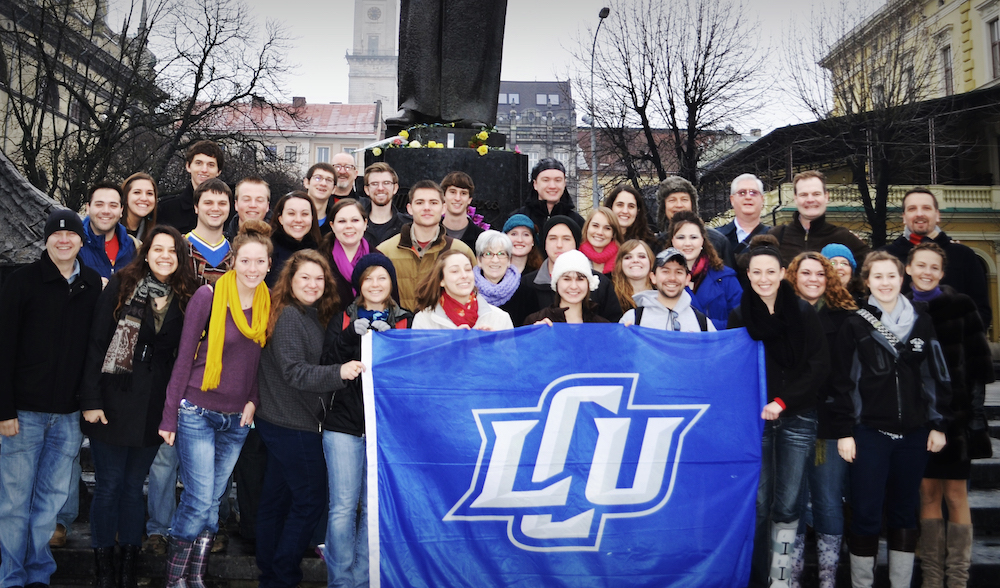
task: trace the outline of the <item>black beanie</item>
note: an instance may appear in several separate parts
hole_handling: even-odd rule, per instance
[[[55,209],[49,215],[44,227],[44,242],[56,231],[65,230],[73,231],[79,235],[82,241],[86,242],[87,239],[82,220],[76,213],[68,209]]]
[[[542,235],[542,244],[543,249],[548,234],[553,227],[560,224],[566,225],[570,230],[574,238],[576,248],[580,246],[582,237],[581,232],[581,227],[570,217],[563,215],[556,215],[549,218],[549,220],[545,223]]]
[[[396,273],[393,265],[390,259],[380,252],[373,252],[363,256],[355,267],[351,277],[352,285],[357,292],[360,293],[361,287],[361,277],[366,269],[373,266],[383,267],[387,271],[392,282],[392,292],[396,293]]]

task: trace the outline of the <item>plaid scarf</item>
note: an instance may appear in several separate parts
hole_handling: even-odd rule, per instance
[[[145,314],[148,300],[166,296],[172,291],[170,286],[159,281],[149,272],[137,285],[127,300],[123,308],[113,336],[106,353],[101,373],[116,374],[127,374],[133,372],[133,358],[140,330]]]

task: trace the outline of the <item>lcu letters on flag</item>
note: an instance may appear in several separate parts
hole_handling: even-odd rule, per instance
[[[700,587],[742,587],[748,581],[760,460],[764,376],[762,347],[741,329],[714,333],[675,333],[637,327],[561,324],[500,332],[454,331],[394,331],[365,337],[365,389],[368,465],[369,535],[372,586],[413,587],[695,586]]]

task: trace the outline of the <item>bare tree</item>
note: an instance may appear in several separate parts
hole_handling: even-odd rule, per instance
[[[631,182],[638,187],[640,177],[648,172],[656,182],[675,172],[697,183],[700,157],[715,130],[755,110],[761,97],[758,75],[765,56],[754,41],[754,24],[742,0],[711,2],[707,0],[638,0],[631,2],[620,0],[613,4],[607,32],[597,39],[595,77],[596,85],[594,109],[604,148],[611,153],[598,153],[603,159],[609,157],[619,162]],[[575,54],[582,74],[584,65],[589,69],[593,31],[581,37]],[[589,76],[577,75],[577,96],[591,96],[582,80]]]
[[[853,5],[844,0],[833,8],[811,16],[812,28],[808,36],[795,36],[784,49],[795,97],[820,121],[815,130],[829,138],[826,147],[831,154],[839,153],[857,188],[866,221],[870,227],[872,244],[877,247],[887,242],[887,212],[890,185],[903,179],[904,172],[928,161],[928,121],[935,117],[923,104],[934,91],[938,64],[931,47],[935,46],[922,16],[922,3],[911,0],[891,0],[876,10],[865,0]],[[801,42],[802,38],[812,39],[804,47]]]
[[[175,188],[167,171],[177,153],[199,138],[225,139],[229,143],[259,143],[252,132],[253,120],[239,120],[251,100],[266,108],[283,109],[278,103],[283,77],[290,69],[285,60],[288,38],[281,26],[268,21],[261,33],[247,4],[236,0],[134,0],[126,10],[118,33],[108,28],[102,2],[67,2],[63,0],[15,0],[0,7],[0,17],[11,24],[0,28],[0,45],[10,64],[10,81],[0,89],[5,95],[4,128],[10,130],[4,142],[16,146],[9,155],[33,184],[73,209],[79,208],[87,185],[101,178],[120,179],[139,169],[161,179],[161,192]],[[298,115],[288,108],[286,116],[295,121]]]

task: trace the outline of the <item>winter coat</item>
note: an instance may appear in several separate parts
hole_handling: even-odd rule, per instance
[[[440,225],[438,238],[427,247],[422,256],[416,252],[411,233],[412,222],[403,226],[399,234],[392,237],[381,243],[376,249],[391,260],[396,271],[397,280],[395,284],[399,293],[398,304],[404,308],[414,308],[416,304],[416,289],[421,279],[431,271],[441,253],[453,249],[459,250],[466,254],[475,267],[476,263],[475,254],[462,242],[447,236],[444,227]],[[341,299],[343,304],[353,298]]]
[[[333,391],[345,388],[345,382],[340,378],[340,365],[321,365],[321,359],[325,330],[319,321],[317,309],[311,306],[302,308],[294,304],[282,309],[271,336],[263,348],[258,369],[260,405],[254,416],[276,425],[293,430],[319,432]]]
[[[505,306],[515,324],[523,325],[528,316],[554,304],[555,294],[551,287],[551,280],[547,262],[543,262],[541,269],[521,275],[521,284],[515,293]],[[597,307],[596,312],[611,322],[617,322],[623,313],[611,282],[606,276],[592,269],[594,275],[598,275],[600,282],[598,288],[590,293],[590,299]]]
[[[926,303],[914,303],[918,305],[924,305],[933,322],[935,332],[944,355],[951,381],[951,405],[952,419],[946,432],[948,442],[942,453],[957,460],[968,441],[968,425],[973,416],[973,397],[984,393],[983,387],[995,379],[990,349],[976,305],[971,298],[946,285],[941,285],[942,294]]]
[[[131,374],[109,374],[101,372],[107,351],[115,333],[118,321],[114,314],[120,287],[118,276],[113,276],[99,299],[91,332],[80,395],[80,410],[103,410],[108,424],[82,422],[81,429],[89,437],[112,445],[132,447],[149,447],[159,445],[162,441],[158,431],[166,395],[166,389],[175,360],[182,330],[184,316],[177,297],[173,296],[166,311],[160,331],[156,332],[152,300],[148,301],[133,356],[133,370]]]
[[[831,410],[834,399],[835,391],[831,378],[825,378],[819,389],[817,401],[817,439],[836,439],[832,431],[832,418]],[[824,304],[816,307],[816,312],[820,322],[822,330],[827,342],[827,349],[831,354],[836,347],[838,334],[843,324],[853,311],[831,307]],[[832,357],[827,360],[832,364]]]
[[[86,265],[98,272],[101,277],[108,279],[116,272],[127,266],[134,258],[137,251],[136,242],[128,233],[125,227],[119,223],[115,225],[115,236],[119,244],[119,248],[114,265],[112,265],[105,250],[105,236],[94,235],[89,217],[85,217],[83,221],[84,231],[87,236],[78,255],[80,260]]]
[[[692,306],[707,315],[711,319],[717,331],[725,329],[730,312],[739,305],[743,293],[743,289],[734,270],[725,266],[718,270],[709,268],[697,290],[693,294]]]
[[[39,260],[17,270],[5,280],[0,296],[0,421],[17,418],[17,410],[64,414],[78,410],[78,389],[81,381],[94,310],[103,285],[97,272],[83,264],[74,282],[70,285],[44,250]]]
[[[774,236],[779,240],[779,251],[786,264],[790,263],[795,256],[804,251],[820,251],[827,245],[833,243],[839,243],[848,247],[852,252],[859,269],[870,250],[870,246],[856,236],[847,228],[827,223],[824,214],[810,222],[809,231],[805,230],[799,219],[799,213],[795,212],[791,221],[773,228],[767,233]]]
[[[313,239],[307,234],[301,241],[297,241],[288,235],[280,228],[275,231],[271,238],[273,246],[273,251],[271,259],[271,268],[265,278],[265,282],[269,288],[273,289],[282,270],[290,257],[297,251],[307,249],[316,249],[317,245]]]
[[[342,364],[354,360],[361,360],[361,335],[355,331],[353,323],[358,317],[358,304],[352,304],[331,320],[326,330],[321,363],[326,364]],[[335,393],[327,411],[322,425],[325,430],[360,436],[365,433],[365,418],[361,378],[346,382],[346,388]],[[389,318],[387,322],[393,329],[405,329],[411,326],[414,314],[397,306],[389,309]]]
[[[513,325],[510,315],[496,307],[489,304],[480,298],[478,304],[478,319],[473,328],[487,328],[494,331],[513,329]],[[426,309],[417,313],[414,317],[411,329],[458,329],[459,327],[454,324],[444,311],[439,303],[433,310]]]
[[[667,327],[671,309],[667,309],[659,300],[659,293],[655,290],[648,290],[634,294],[633,298],[637,306],[643,309],[640,315],[639,326],[664,330],[668,330]],[[672,310],[677,313],[682,332],[701,332],[702,330],[696,311],[693,306],[690,293],[685,289]],[[626,325],[635,324],[636,309],[630,309],[622,317],[619,322]],[[706,330],[711,333],[717,330],[711,321],[706,321]]]
[[[582,232],[584,228],[584,220],[576,211],[571,196],[565,189],[560,199],[549,212],[547,203],[539,198],[534,190],[530,200],[512,214],[524,214],[531,219],[535,227],[536,244],[540,251],[545,252],[544,245],[541,241],[541,235],[544,227],[549,218],[559,215],[566,216],[575,221]]]
[[[985,271],[975,252],[968,246],[953,241],[951,237],[941,231],[932,241],[938,244],[944,251],[947,258],[947,270],[940,283],[952,287],[958,292],[972,298],[979,312],[983,324],[988,328],[992,323],[992,310]],[[902,236],[882,248],[900,259],[905,264],[910,251],[914,246],[909,240]],[[910,291],[911,277],[904,273],[903,294]]]
[[[529,326],[541,320],[547,318],[554,323],[567,323],[565,315],[567,309],[565,308],[552,305],[528,316],[523,323],[523,326]],[[607,319],[595,313],[585,305],[582,314],[583,323],[610,323]]]
[[[926,426],[944,432],[951,417],[951,394],[949,373],[929,315],[918,303],[914,308],[916,317],[908,340],[897,349],[863,317],[855,312],[846,319],[839,333],[833,353],[834,363],[832,375],[835,397],[831,406],[833,435],[837,438],[851,437],[854,424],[860,424],[893,434],[905,434]],[[882,316],[881,310],[866,304],[864,308],[878,318]]]
[[[790,283],[781,280],[773,317],[785,326],[775,337],[758,338],[762,314],[768,312],[763,302],[754,290],[748,288],[741,300],[741,305],[732,311],[727,325],[729,329],[746,327],[751,337],[764,342],[768,402],[778,402],[783,408],[781,416],[790,416],[816,408],[817,396],[830,369],[829,355],[821,324],[813,307],[797,297]]]

